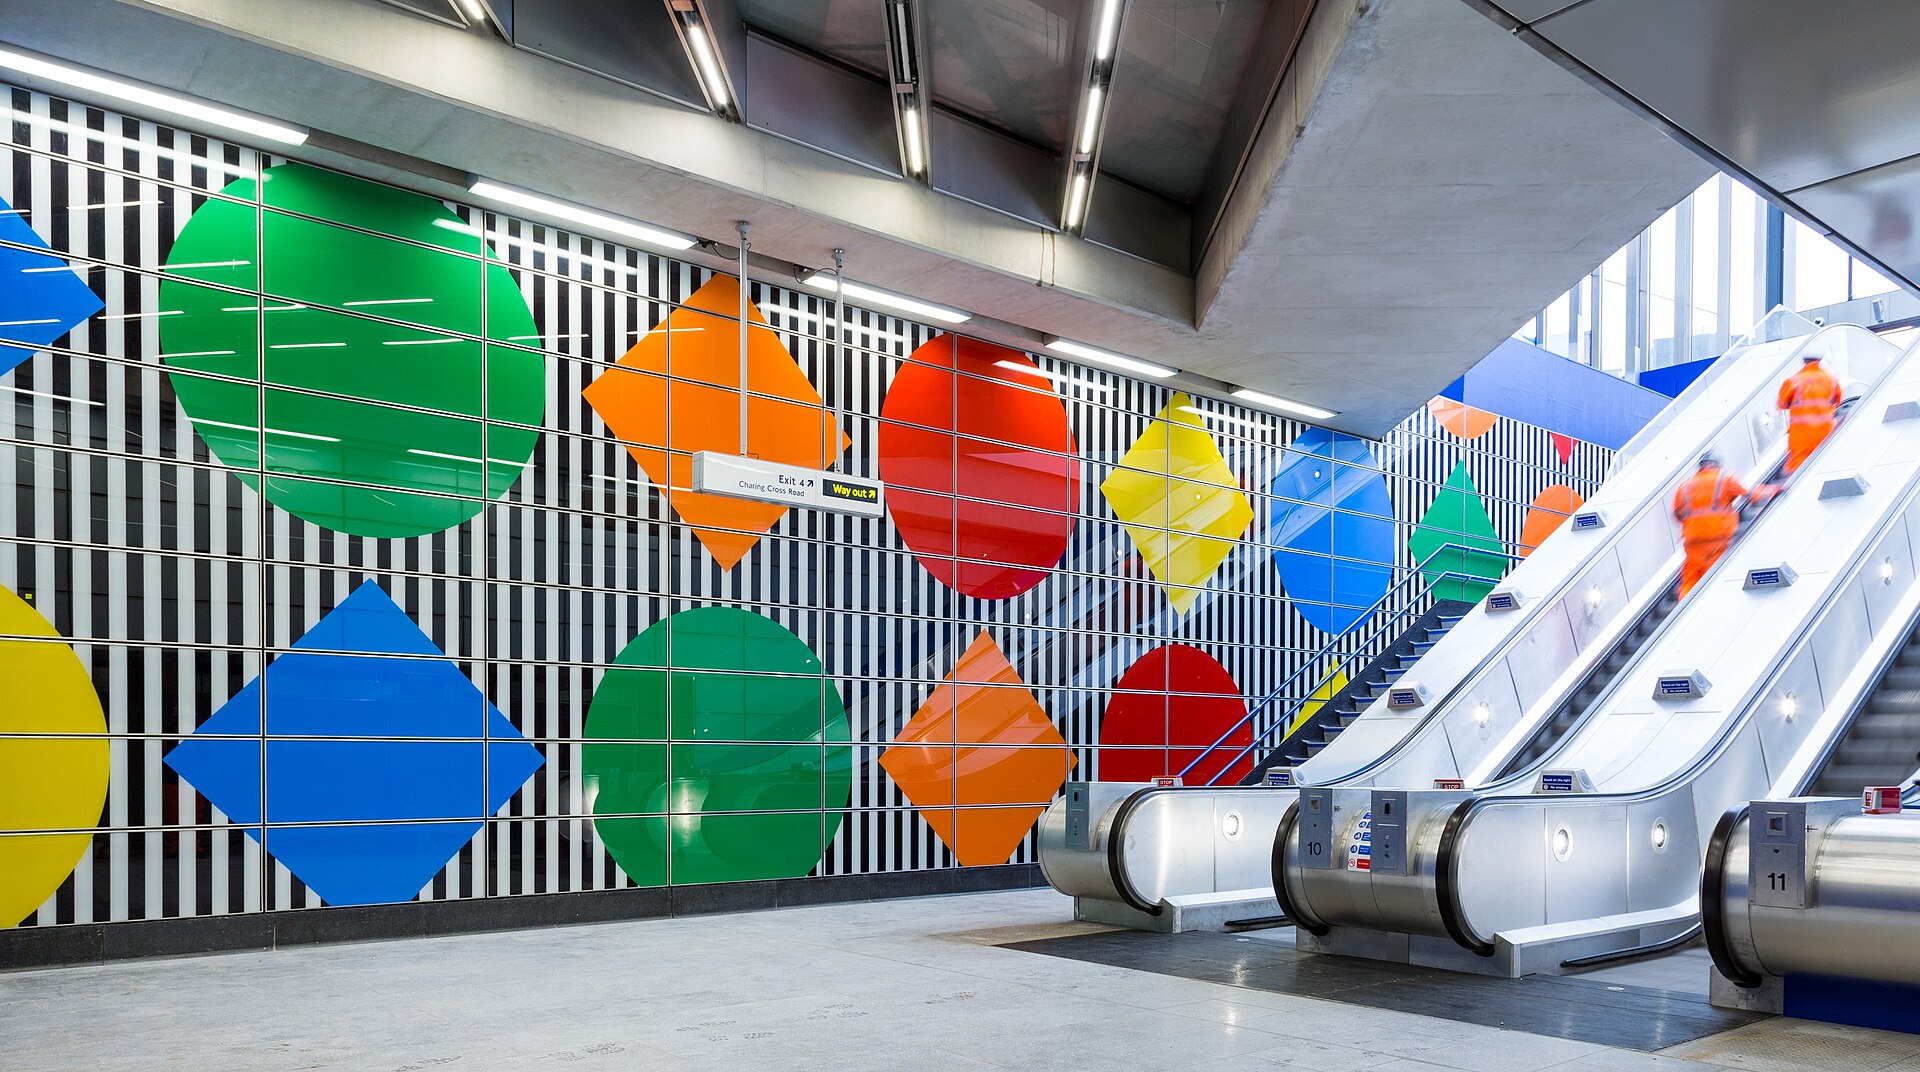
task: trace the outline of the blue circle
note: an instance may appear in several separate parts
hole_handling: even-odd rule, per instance
[[[1365,441],[1337,432],[1310,428],[1289,445],[1270,489],[1276,498],[1269,518],[1274,560],[1287,594],[1303,618],[1321,630],[1338,636],[1350,632],[1366,619],[1390,586],[1395,548],[1393,510],[1387,482]]]

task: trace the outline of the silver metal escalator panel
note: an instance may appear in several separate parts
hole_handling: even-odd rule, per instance
[[[1413,807],[1406,820],[1407,872],[1289,870],[1300,877],[1299,910],[1335,924],[1330,949],[1367,954],[1359,937],[1341,942],[1341,905],[1368,903],[1376,919],[1357,913],[1352,922],[1400,936],[1409,958],[1445,963],[1434,943],[1447,940],[1481,960],[1480,970],[1507,974],[1556,969],[1560,959],[1639,945],[1681,933],[1697,923],[1699,868],[1706,834],[1729,803],[1761,796],[1818,734],[1834,730],[1824,711],[1832,703],[1855,701],[1877,678],[1880,662],[1861,668],[1861,652],[1905,644],[1911,600],[1920,599],[1913,549],[1920,526],[1920,422],[1877,421],[1875,404],[1920,396],[1920,361],[1907,360],[1875,389],[1862,418],[1848,422],[1674,618],[1548,763],[1591,778],[1602,793],[1531,796],[1532,782],[1451,809]],[[1740,585],[1746,565],[1793,562],[1800,579],[1790,587],[1748,592]],[[1702,695],[1655,700],[1655,681],[1668,671],[1702,673],[1714,686]],[[1870,486],[1862,496],[1822,501],[1817,496],[1825,476],[1841,469],[1864,471]]]
[[[1882,379],[1898,351],[1862,328],[1842,326],[1728,355],[1715,382],[1685,392],[1659,425],[1630,444],[1616,470],[1582,510],[1606,519],[1597,530],[1563,526],[1501,583],[1529,594],[1521,608],[1493,615],[1478,606],[1407,675],[1432,693],[1428,705],[1411,716],[1376,701],[1327,746],[1295,770],[1301,784],[1431,785],[1434,777],[1464,777],[1470,786],[1490,779],[1520,751],[1664,590],[1677,567],[1678,535],[1667,499],[1704,450],[1712,449],[1735,473],[1764,480],[1782,447],[1784,424],[1774,404],[1777,384],[1798,365],[1802,350],[1824,353],[1843,381],[1873,383]]]
[[[1278,913],[1270,885],[1273,836],[1294,796],[1291,791],[1260,786],[1201,788],[1159,787],[1120,783],[1068,783],[1064,797],[1043,815],[1039,832],[1043,873],[1054,888],[1076,898],[1076,918],[1161,930],[1214,929],[1231,920]]]
[[[1478,608],[1464,617],[1417,665],[1449,667],[1444,676],[1465,677],[1456,670],[1501,649],[1522,622],[1544,615],[1566,616],[1566,603],[1577,603],[1585,620],[1590,588],[1601,587],[1604,605],[1622,605],[1633,591],[1620,576],[1625,562],[1634,576],[1650,576],[1672,554],[1673,536],[1664,501],[1674,482],[1690,470],[1701,449],[1714,448],[1734,463],[1747,465],[1781,438],[1772,406],[1774,387],[1811,339],[1795,336],[1789,318],[1775,316],[1750,344],[1717,363],[1623,450],[1612,478],[1585,508],[1605,522],[1585,531],[1570,525],[1548,540],[1509,579],[1523,581],[1530,598],[1517,610],[1502,613],[1494,623]],[[1048,876],[1107,873],[1103,891],[1069,889],[1075,880],[1055,880],[1055,885],[1076,895],[1126,902],[1108,857],[1113,845],[1127,845],[1126,838],[1100,840],[1088,849],[1069,848],[1053,812],[1064,806],[1057,800],[1042,827],[1040,858]],[[1328,756],[1342,752],[1362,757],[1356,768],[1407,738],[1405,716],[1392,721],[1374,717],[1385,705],[1383,700],[1370,706],[1309,762],[1330,770]],[[1406,750],[1395,767],[1423,786],[1436,777],[1455,777],[1469,748],[1458,749],[1445,732],[1417,735],[1422,748]],[[1273,830],[1264,819],[1249,819],[1249,836],[1233,850],[1245,858],[1221,873],[1269,865]],[[1566,637],[1549,659],[1563,666],[1580,643],[1598,634],[1589,625],[1557,624],[1545,631]],[[1179,858],[1179,850],[1155,848],[1133,859]],[[1081,867],[1063,858],[1079,851],[1101,857]],[[1189,794],[1237,795],[1247,790],[1195,789],[1180,791]],[[1166,834],[1172,838],[1213,837],[1202,830]],[[1122,831],[1132,822],[1137,810],[1119,818]],[[1218,876],[1198,890],[1221,890]],[[1258,791],[1293,796],[1289,790],[1254,789]],[[1148,904],[1151,893],[1142,893],[1135,900]]]

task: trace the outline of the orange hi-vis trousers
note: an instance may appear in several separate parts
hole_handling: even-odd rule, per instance
[[[1787,435],[1788,453],[1784,473],[1790,478],[1819,447],[1835,428],[1835,420],[1830,416],[1825,419],[1809,418],[1795,418],[1790,422]]]
[[[1679,598],[1684,599],[1693,587],[1709,572],[1720,557],[1726,552],[1731,542],[1731,537],[1693,538],[1683,540],[1685,556],[1678,589]]]

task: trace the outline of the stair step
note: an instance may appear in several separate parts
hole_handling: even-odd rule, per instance
[[[1813,794],[1820,796],[1859,796],[1866,786],[1883,785],[1898,785],[1914,773],[1914,767],[1910,765],[1903,770],[1897,766],[1877,766],[1865,764],[1850,764],[1830,763],[1815,784]]]
[[[1882,679],[1880,689],[1920,690],[1920,665],[1910,666],[1895,665],[1889,669]]]
[[[1880,701],[1877,696],[1856,720],[1849,733],[1850,738],[1892,738],[1920,742],[1920,710],[1906,709],[1883,709],[1879,707]]]
[[[1920,767],[1920,756],[1911,737],[1864,738],[1851,736],[1836,750],[1833,762],[1844,765],[1870,764],[1877,766],[1897,766],[1904,764],[1909,771]]]

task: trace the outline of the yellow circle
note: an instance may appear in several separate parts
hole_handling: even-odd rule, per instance
[[[86,735],[31,737],[0,736],[0,916],[0,927],[13,925],[28,916],[56,892],[84,854],[92,838],[92,833],[31,833],[90,829],[99,823],[110,772],[105,716],[84,665],[45,618],[12,592],[0,586],[0,654],[0,679],[8,700],[0,709],[0,734]]]

